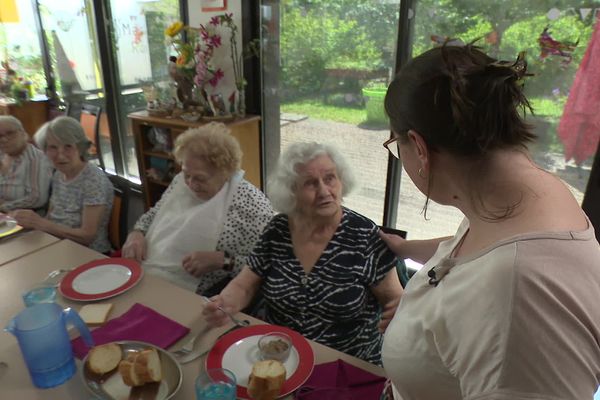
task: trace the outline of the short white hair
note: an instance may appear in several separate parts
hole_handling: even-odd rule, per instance
[[[45,153],[47,146],[47,139],[48,135],[51,135],[63,144],[74,144],[78,149],[81,159],[85,161],[90,157],[88,151],[92,143],[87,137],[84,130],[79,121],[71,117],[65,116],[60,116],[46,123],[38,129],[34,136],[34,139],[38,147],[42,149]]]
[[[298,176],[298,167],[304,165],[322,155],[327,155],[332,161],[336,167],[338,177],[342,185],[342,197],[351,192],[355,185],[355,179],[350,167],[346,160],[336,148],[330,145],[313,142],[307,143],[294,143],[289,146],[280,157],[276,169],[269,180],[267,187],[269,198],[274,208],[279,211],[288,215],[294,212],[296,205],[295,186]]]

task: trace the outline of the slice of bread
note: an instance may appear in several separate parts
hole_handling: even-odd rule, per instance
[[[85,305],[80,309],[79,314],[85,323],[89,325],[95,325],[102,324],[106,321],[107,317],[113,306],[110,302],[105,304],[91,304]]]
[[[102,345],[96,346],[91,349],[88,356],[88,366],[91,372],[98,374],[104,374],[116,369],[122,357],[121,347],[115,343],[108,343]]]
[[[119,363],[118,370],[122,377],[124,383],[128,386],[140,386],[144,384],[144,383],[135,372],[134,362],[123,360]]]
[[[145,382],[159,382],[162,378],[162,373],[160,357],[156,349],[152,348],[140,352],[138,356],[136,357],[134,365],[136,374]]]
[[[273,400],[277,398],[286,379],[286,371],[284,366],[281,362],[274,360],[264,360],[255,363],[252,368],[252,371],[249,378],[248,389],[248,393],[253,400]]]
[[[119,364],[119,372],[121,375],[124,383],[128,386],[139,386],[153,382],[160,382],[162,378],[162,368],[159,354],[156,349],[153,348],[127,354],[126,359],[121,361]]]

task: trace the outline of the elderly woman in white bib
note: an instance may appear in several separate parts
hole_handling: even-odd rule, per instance
[[[122,249],[122,256],[140,261],[146,272],[159,276],[196,293],[208,296],[218,293],[241,269],[261,232],[273,215],[273,210],[269,201],[261,191],[243,178],[245,172],[240,169],[242,152],[239,144],[224,124],[213,122],[198,128],[190,129],[178,136],[175,142],[174,155],[181,168],[157,204],[139,218]]]

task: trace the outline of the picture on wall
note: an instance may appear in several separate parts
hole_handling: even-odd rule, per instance
[[[223,11],[227,10],[227,0],[201,0],[201,11],[205,12],[216,11]]]

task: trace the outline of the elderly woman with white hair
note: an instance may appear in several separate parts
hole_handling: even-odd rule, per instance
[[[113,201],[114,191],[112,184],[102,170],[87,161],[90,144],[80,123],[71,117],[59,117],[42,126],[34,136],[39,147],[44,151],[56,170],[52,180],[52,192],[50,197],[48,213],[45,218],[29,210],[17,210],[11,213],[20,225],[29,228],[41,230],[62,238],[71,239],[102,253],[108,253],[110,249],[107,228]]]
[[[265,299],[267,322],[292,328],[308,338],[373,363],[381,363],[382,328],[388,323],[382,319],[382,310],[395,309],[403,292],[395,268],[396,258],[378,235],[378,227],[373,221],[341,205],[343,196],[353,187],[353,179],[347,164],[338,152],[332,147],[315,143],[294,143],[282,155],[273,179],[269,184],[269,195],[273,204],[281,213],[274,217],[266,228],[248,260],[248,265],[203,311],[210,324],[221,325],[227,321],[217,305],[235,313],[244,308],[259,290]]]
[[[197,128],[189,129],[176,138],[174,149],[175,160],[181,165],[181,172],[176,175],[160,200],[137,221],[122,250],[122,256],[139,260],[147,272],[170,281],[186,289],[208,296],[218,293],[241,269],[264,227],[273,216],[271,204],[264,194],[244,178],[244,171],[240,169],[242,157],[242,151],[239,143],[225,124],[213,122]]]
[[[8,212],[15,209],[27,209],[42,210],[48,200],[50,183],[53,169],[42,151],[29,142],[29,136],[18,119],[13,116],[0,116],[0,212]]]

